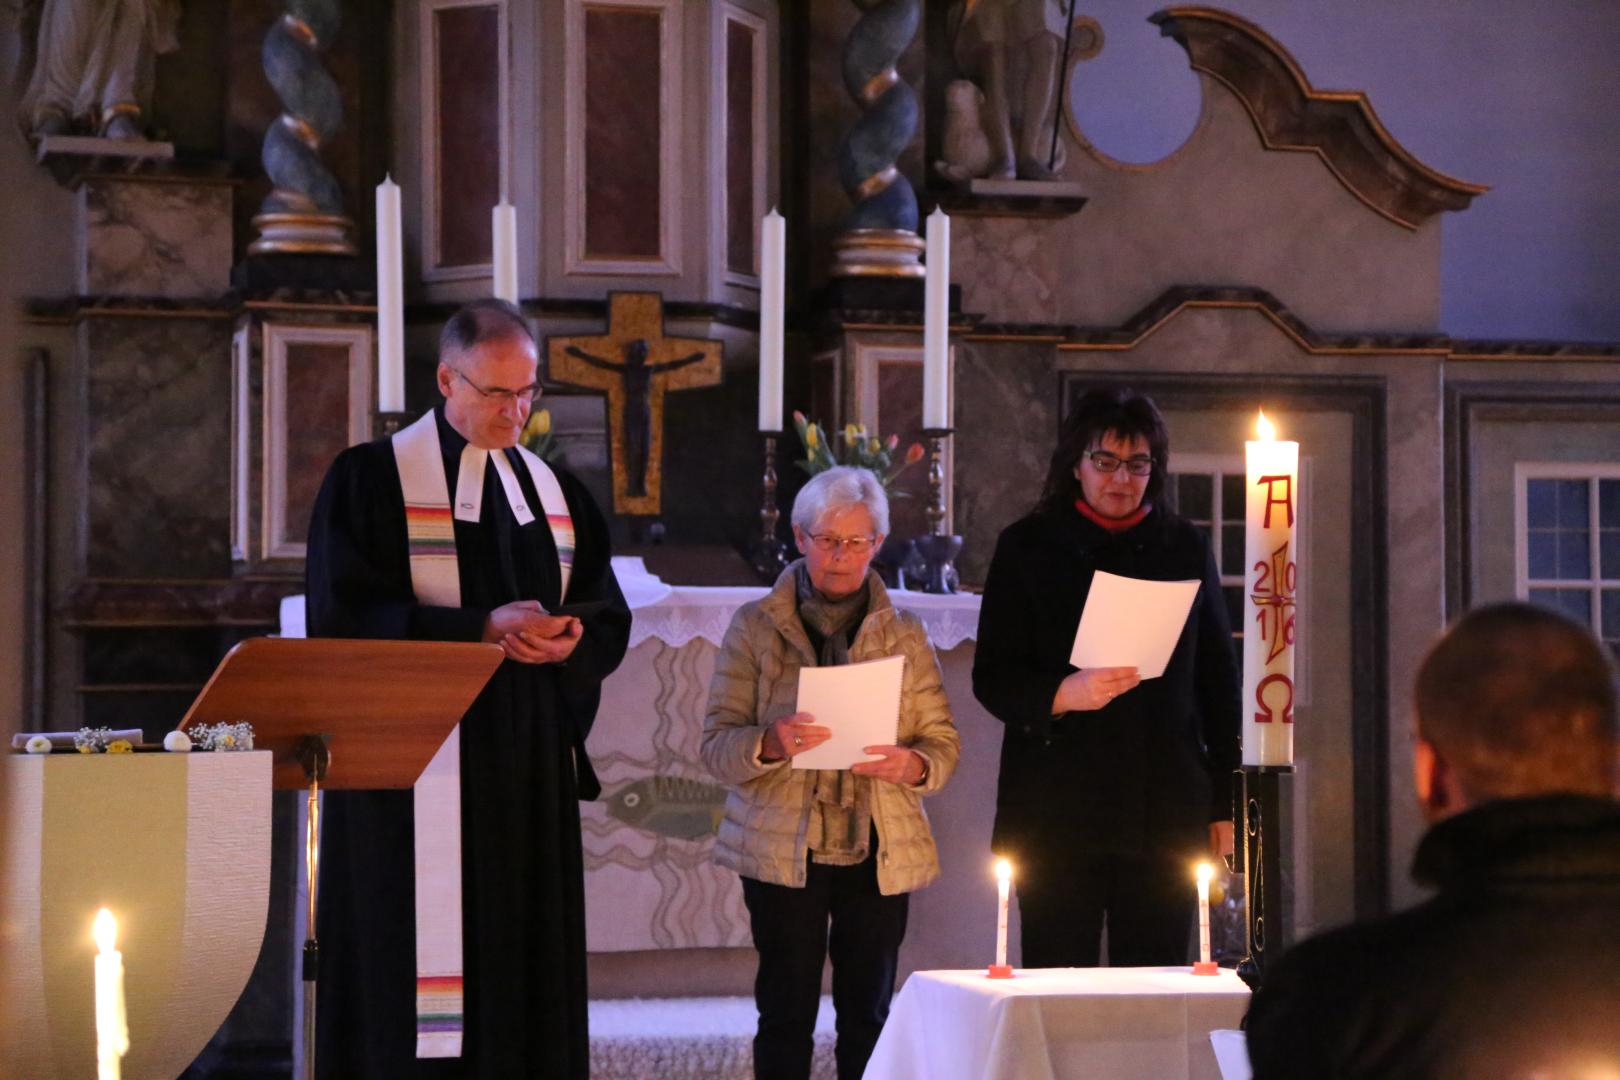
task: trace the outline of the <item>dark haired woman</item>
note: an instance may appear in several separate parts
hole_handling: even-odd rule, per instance
[[[1005,724],[993,846],[1015,863],[1024,967],[1097,966],[1106,922],[1109,962],[1117,967],[1186,964],[1195,896],[1193,867],[1197,859],[1231,852],[1230,772],[1240,763],[1239,676],[1217,570],[1204,534],[1161,504],[1169,435],[1151,399],[1117,387],[1083,394],[1064,423],[1037,507],[1001,533],[986,581],[973,672],[975,696]],[[1098,570],[1143,580],[1202,580],[1202,586],[1163,676],[1142,682],[1133,668],[1074,669],[1068,659],[1093,576]]]

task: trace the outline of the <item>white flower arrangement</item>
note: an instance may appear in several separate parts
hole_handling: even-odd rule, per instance
[[[25,748],[27,753],[34,754],[48,754],[52,752],[53,746],[49,738],[43,735],[34,735],[28,739]]]
[[[254,735],[250,722],[234,723],[225,723],[193,726],[188,733],[191,741],[196,748],[205,751],[252,751]]]
[[[74,737],[74,745],[77,751],[83,754],[107,752],[112,738],[112,730],[104,726],[95,728],[87,727],[80,728]]]
[[[192,751],[193,745],[191,739],[184,730],[174,730],[164,735],[163,744],[165,751],[182,753]]]

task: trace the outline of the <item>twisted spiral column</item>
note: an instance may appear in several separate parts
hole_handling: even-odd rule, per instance
[[[918,260],[925,244],[917,234],[918,206],[912,186],[896,167],[897,159],[916,133],[919,109],[915,91],[899,77],[895,64],[917,33],[921,10],[920,0],[855,0],[864,12],[846,40],[843,56],[843,76],[846,89],[864,111],[839,148],[840,181],[854,205],[845,221],[845,231],[834,244],[837,256],[832,272],[836,276],[874,276],[921,277],[924,271]]]
[[[250,254],[356,254],[348,235],[352,222],[344,213],[341,187],[320,159],[320,146],[337,132],[343,120],[338,83],[322,65],[319,54],[331,44],[340,24],[338,0],[286,0],[283,14],[271,25],[263,46],[262,61],[266,76],[282,102],[283,112],[266,130],[261,161],[274,186],[253,222],[261,235],[249,247]]]

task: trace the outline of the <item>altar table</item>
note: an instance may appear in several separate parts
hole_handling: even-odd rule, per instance
[[[1215,976],[1193,976],[1187,967],[1018,970],[1014,979],[989,980],[983,971],[917,971],[903,984],[864,1075],[867,1080],[1052,1080],[1143,1078],[1147,1080],[1219,1080],[1220,1074],[1210,1041],[1211,1030],[1237,1028],[1247,1008],[1250,989],[1226,968]]]

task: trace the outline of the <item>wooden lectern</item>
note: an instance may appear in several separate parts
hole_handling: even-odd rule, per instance
[[[272,751],[272,788],[309,791],[306,860],[308,882],[308,929],[302,965],[305,1078],[314,1080],[315,999],[319,952],[316,937],[316,901],[320,842],[318,801],[319,789],[410,789],[503,660],[503,650],[492,644],[346,639],[256,638],[239,643],[226,655],[179,725],[182,731],[201,724],[251,722],[256,748]]]

